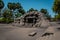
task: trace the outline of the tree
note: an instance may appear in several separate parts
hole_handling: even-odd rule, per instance
[[[21,13],[17,13],[16,15],[15,13],[16,18],[22,16],[22,14]]]
[[[4,11],[3,16],[5,18],[12,18],[12,12],[11,11],[7,9],[7,10]]]
[[[47,9],[43,9],[43,8],[39,11],[42,13],[47,14],[48,13]]]
[[[35,11],[33,10],[35,9],[31,8],[26,12],[30,12]]]
[[[23,8],[20,3],[16,3],[15,6],[16,9],[22,9]]]
[[[14,11],[17,9],[17,10],[22,9],[22,7],[20,3],[8,3],[8,5],[7,5],[10,10],[12,10],[13,16],[14,19],[15,15]]]
[[[60,1],[59,0],[55,0],[52,8],[53,12],[60,14]]]
[[[12,17],[12,12],[9,10],[5,10],[3,14],[3,22],[9,23],[10,21],[11,23]]]
[[[0,17],[1,15],[1,10],[4,6],[4,2],[1,0],[0,1]]]
[[[48,11],[46,10],[48,9],[43,9],[43,7],[40,11],[40,12],[45,14],[44,15],[50,22],[51,18],[51,14],[50,16]]]
[[[9,1],[8,5],[7,5],[10,10],[21,9],[22,7],[20,3],[10,3]]]
[[[38,11],[37,9],[31,8],[26,12]]]
[[[25,10],[23,9],[19,9],[18,11],[20,12],[18,13],[25,14]]]
[[[16,8],[15,7],[15,3],[11,3],[9,2],[7,6],[12,12],[13,16],[14,19],[14,11]]]
[[[38,11],[36,8],[35,11]]]
[[[55,15],[57,16],[55,16],[56,20],[60,20],[59,17],[56,17],[59,16],[60,14],[60,0],[55,0],[52,8],[53,12],[55,12]],[[56,15],[56,14],[57,14],[58,15]]]
[[[60,14],[59,14],[55,16],[55,21],[60,21]]]
[[[60,14],[58,14],[57,17],[58,21],[60,21]]]
[[[8,3],[7,7],[11,10],[15,9],[14,8],[12,3]]]

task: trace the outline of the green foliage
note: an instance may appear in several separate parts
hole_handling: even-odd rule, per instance
[[[16,3],[15,6],[16,9],[22,9],[23,8],[20,3]]]
[[[9,10],[5,10],[3,14],[3,19],[2,19],[4,23],[9,23],[13,21],[12,16],[12,12]]]
[[[10,10],[13,10],[22,8],[21,4],[19,3],[13,3],[9,2],[7,6]]]
[[[59,14],[60,12],[60,1],[59,0],[55,0],[53,5],[52,9],[54,12]]]
[[[55,21],[60,20],[60,0],[55,0],[52,8],[53,12],[57,13],[57,16],[56,14],[54,19],[57,20]]]
[[[2,16],[0,19],[0,23],[3,22],[2,18],[3,20]]]
[[[0,18],[1,16],[1,11],[4,6],[4,2],[1,0],[0,1]]]
[[[56,19],[55,17],[56,21],[59,21],[60,19],[60,14],[56,15]]]
[[[18,9],[19,13],[25,14],[25,10],[23,9],[19,9],[19,11]]]
[[[5,10],[3,14],[3,17],[6,18],[12,18],[12,14],[13,15],[11,11],[9,10]]]
[[[38,11],[36,8],[35,11]]]
[[[4,6],[4,2],[1,0],[0,1],[0,8],[1,10]]]
[[[13,19],[7,18],[3,18],[2,21],[4,23],[10,23],[14,21]]]
[[[14,10],[12,11],[13,17],[17,16],[17,15],[14,14],[14,12],[17,8],[17,11],[23,14],[25,14],[25,10],[23,8],[20,3],[8,3],[8,5],[7,5],[10,10]],[[16,16],[14,16],[14,15],[15,15]]]
[[[26,12],[38,11],[37,9],[31,8]]]
[[[13,19],[7,18],[0,18],[0,23],[10,23],[14,21]]]
[[[14,8],[15,3],[8,3],[8,5],[7,5],[10,10],[15,10],[15,6]]]
[[[22,16],[22,14],[21,13],[17,13],[16,15],[15,13],[16,18]]]
[[[33,11],[35,10],[32,8],[28,10],[30,11],[28,12]]]
[[[47,10],[48,9],[43,9],[43,7],[40,11],[40,12],[45,14],[44,15],[50,22],[51,18],[51,14],[50,16]]]
[[[47,14],[48,13],[47,9],[43,9],[43,8],[39,11],[42,13]]]

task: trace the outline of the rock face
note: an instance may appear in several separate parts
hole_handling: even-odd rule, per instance
[[[28,35],[30,36],[34,36],[38,33],[37,32],[33,32]]]
[[[18,23],[19,25],[24,25],[25,26],[25,24],[32,24],[32,27],[33,27],[37,25],[38,26],[39,25],[39,28],[41,26],[41,27],[48,27],[50,25],[49,22],[46,19],[43,13],[40,13],[40,12],[36,12],[37,11],[29,12],[29,13],[27,13],[21,17],[20,18],[16,18],[17,21],[15,22]],[[20,20],[19,19],[20,19]],[[19,20],[19,21],[18,21]],[[28,26],[28,25],[27,25]]]
[[[41,37],[40,37],[35,40],[53,40],[55,36],[55,28],[53,27],[48,27],[44,33],[43,33]]]

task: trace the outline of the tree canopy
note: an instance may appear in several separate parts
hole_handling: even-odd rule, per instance
[[[47,9],[42,8],[40,11],[42,13],[43,13],[46,18],[50,21],[51,19],[51,15],[49,15],[49,11],[48,13]]]
[[[54,0],[54,3],[52,8],[53,12],[54,12],[58,15],[55,16],[56,21],[59,20],[60,20],[60,0]]]
[[[0,1],[0,8],[1,10],[4,6],[4,2],[1,0]]]
[[[31,8],[26,12],[38,11],[37,9]]]
[[[10,10],[21,9],[22,7],[20,3],[13,3],[9,2],[7,6]]]
[[[18,13],[25,14],[25,10],[23,9],[19,9],[18,11],[20,12]]]
[[[42,13],[47,14],[48,13],[47,9],[42,8],[40,11]]]
[[[6,9],[3,14],[3,17],[2,22],[4,23],[8,23],[13,22],[12,16],[13,18],[12,14],[13,15],[11,11],[7,9]]]
[[[55,0],[53,5],[52,10],[56,13],[60,14],[60,0]]]
[[[12,18],[12,14],[13,15],[11,11],[7,9],[7,10],[4,11],[3,16],[5,18]]]

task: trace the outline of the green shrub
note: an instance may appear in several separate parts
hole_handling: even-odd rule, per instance
[[[3,20],[3,19],[1,16],[0,20],[0,24]]]
[[[8,18],[4,18],[2,19],[3,23],[9,23],[13,22],[13,19]]]

